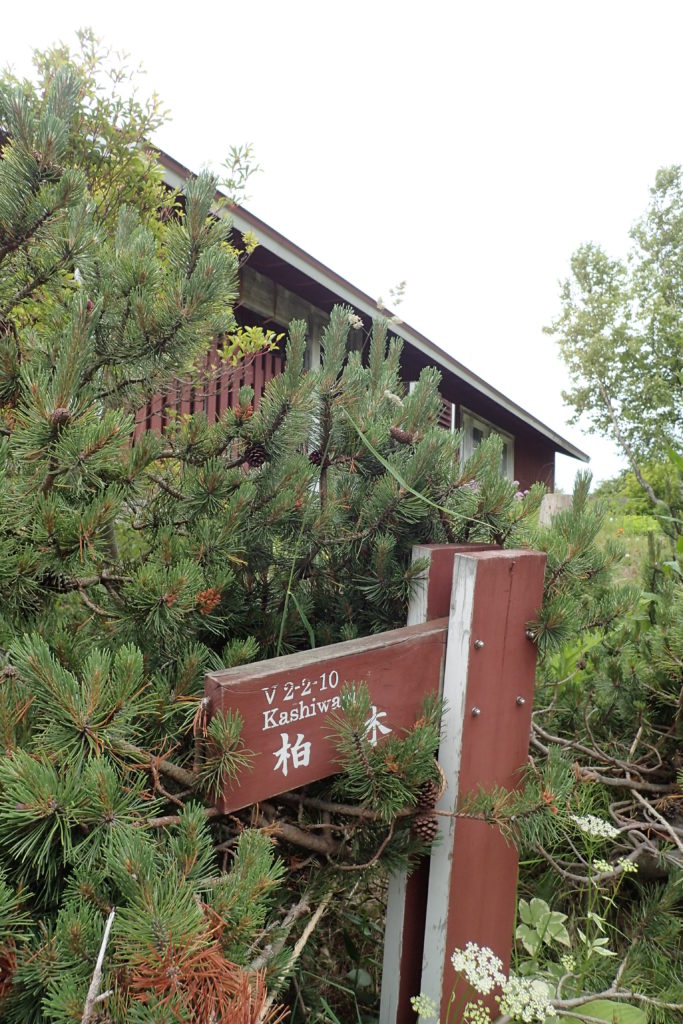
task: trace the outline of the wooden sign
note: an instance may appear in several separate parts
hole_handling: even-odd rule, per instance
[[[210,714],[231,709],[243,718],[242,742],[254,755],[252,765],[241,773],[236,785],[226,789],[217,803],[219,813],[227,813],[339,772],[331,718],[341,711],[340,693],[344,684],[366,683],[371,699],[371,711],[365,726],[365,738],[373,745],[387,736],[411,729],[420,714],[425,695],[441,690],[449,619],[439,620],[206,675],[205,687]]]

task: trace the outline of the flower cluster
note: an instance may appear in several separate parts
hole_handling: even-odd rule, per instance
[[[456,948],[451,958],[454,969],[482,996],[486,996],[496,987],[502,988],[502,995],[496,998],[500,1005],[500,1012],[526,1024],[533,1022],[545,1022],[547,1018],[558,1016],[550,1000],[550,987],[541,980],[519,977],[512,975],[507,980],[502,970],[502,962],[489,947],[481,947],[469,941],[464,950]],[[464,1008],[462,1018],[463,1024],[491,1024],[491,1013],[482,1000],[469,1001]],[[423,1019],[436,1018],[437,1007],[433,1000],[422,993],[411,998],[412,1009]],[[574,957],[568,957],[562,961],[566,970],[574,970]]]
[[[547,1017],[556,1017],[556,1011],[549,1000],[549,989],[547,985],[538,979],[529,979],[511,975],[505,984],[500,1002],[501,1013],[505,1013],[523,1022],[545,1021]]]
[[[363,327],[363,322],[361,318],[352,312],[348,312],[348,320],[349,326],[353,329],[359,329]]]
[[[595,871],[605,873],[609,872],[613,873],[618,869],[624,873],[638,873],[638,865],[625,856],[621,856],[617,861],[616,866],[606,860],[602,859],[594,859],[592,865]]]
[[[506,980],[502,970],[502,962],[489,947],[479,947],[476,943],[468,942],[464,950],[456,949],[452,955],[451,961],[455,971],[464,976],[472,987],[483,995],[489,994],[495,986],[502,987]]]
[[[414,1012],[419,1016],[426,1019],[436,1018],[438,1008],[436,1002],[422,992],[417,996],[412,996],[410,999],[411,1006]]]
[[[581,831],[595,838],[608,839],[616,839],[620,834],[619,830],[608,822],[594,815],[589,814],[584,816],[570,815],[570,818]]]
[[[571,953],[560,955],[560,962],[566,972],[571,973],[576,969],[576,961],[574,956]]]
[[[482,1000],[477,1000],[477,1002],[468,1002],[464,1009],[462,1018],[463,1024],[491,1024],[491,1017],[489,1009],[484,1005]]]

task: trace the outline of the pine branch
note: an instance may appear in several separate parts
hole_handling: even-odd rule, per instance
[[[549,742],[565,748],[573,749],[606,764],[611,764],[621,769],[625,773],[623,778],[616,779],[602,774],[591,766],[586,767],[577,764],[576,770],[582,779],[599,781],[607,785],[627,788],[636,791],[658,793],[675,792],[678,788],[676,784],[656,783],[631,779],[630,774],[640,774],[638,766],[633,764],[616,759],[597,749],[587,747],[576,740],[571,740],[549,733],[533,721],[532,726],[532,737],[539,735]],[[548,753],[548,748],[540,743],[540,748],[544,753]]]
[[[393,837],[395,825],[395,821],[392,821],[389,828],[387,835],[384,839],[371,859],[363,864],[357,864],[345,865],[341,864],[337,865],[338,869],[342,871],[360,871],[365,870],[377,864],[384,851]]]
[[[263,802],[259,805],[260,811],[257,818],[257,822],[260,827],[266,829],[273,834],[279,835],[288,842],[328,857],[339,852],[342,848],[342,844],[334,841],[329,836],[319,837],[303,830],[277,817],[275,809],[271,804]]]
[[[73,254],[73,250],[69,249],[47,270],[34,276],[25,286],[15,293],[9,301],[0,311],[0,319],[4,320],[11,311],[20,303],[31,296],[36,290],[49,282],[59,269],[67,267],[71,261]]]
[[[147,472],[147,476],[167,493],[179,501],[183,500],[183,494],[169,484],[162,478],[148,471]]]
[[[675,829],[671,825],[653,806],[653,805],[636,790],[633,790],[633,794],[637,801],[659,822],[675,844],[680,852],[683,853],[683,842],[679,837]]]
[[[81,601],[92,611],[102,617],[112,618],[113,614],[95,603],[87,594],[83,588],[79,588],[78,591]]]
[[[200,786],[201,780],[192,773],[181,767],[170,762],[163,758],[152,755],[123,739],[117,737],[115,744],[117,752],[133,757],[142,766],[147,766],[150,770],[156,769],[169,777],[179,784],[191,790],[195,790]]]
[[[27,228],[22,232],[14,236],[12,240],[0,245],[0,263],[4,260],[6,256],[17,250],[33,237],[42,226],[56,211],[52,208],[46,207],[41,215]]]

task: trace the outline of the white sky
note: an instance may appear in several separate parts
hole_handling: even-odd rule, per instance
[[[614,475],[620,465],[609,444],[569,426],[560,393],[567,379],[553,342],[541,330],[559,310],[557,281],[566,275],[570,254],[582,241],[598,240],[614,255],[626,253],[629,226],[644,211],[657,167],[682,161],[680,48],[683,35],[683,4],[674,0],[452,0],[392,0],[253,0],[154,4],[124,0],[104,6],[78,0],[17,4],[3,3],[0,33],[0,63],[28,72],[31,48],[74,39],[74,29],[90,24],[105,41],[145,64],[149,88],[158,90],[173,118],[154,141],[191,169],[220,167],[230,145],[251,142],[263,171],[250,181],[248,209],[370,295],[387,297],[391,286],[408,281],[401,317],[590,455],[596,480]],[[558,456],[558,485],[570,489],[578,462]]]

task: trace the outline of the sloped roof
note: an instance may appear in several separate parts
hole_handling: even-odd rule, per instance
[[[302,249],[242,206],[233,206],[230,211],[234,226],[240,233],[251,232],[257,236],[260,246],[269,252],[271,269],[278,269],[292,290],[296,290],[297,279],[299,290],[314,303],[311,291],[316,286],[337,301],[342,300],[370,319],[377,314],[377,302],[368,295]],[[392,331],[437,366],[465,383],[484,398],[498,406],[550,441],[556,452],[588,463],[588,455],[470,370],[414,328],[405,323],[392,324]],[[171,187],[181,189],[186,181],[195,174],[163,151],[158,151],[165,179]]]

